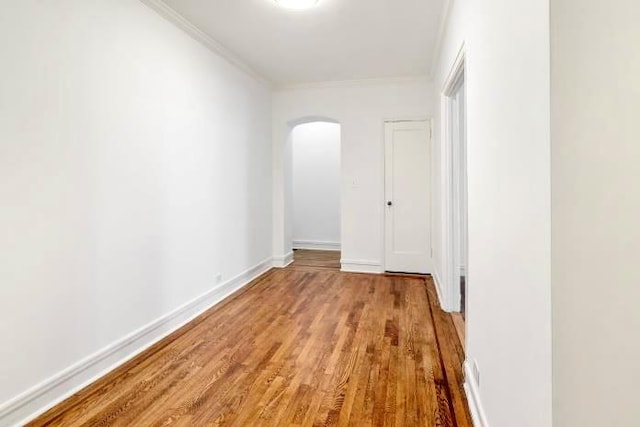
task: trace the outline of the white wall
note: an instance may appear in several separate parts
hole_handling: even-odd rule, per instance
[[[478,404],[491,427],[512,427],[516,421],[519,427],[543,427],[551,425],[550,226],[550,189],[549,10],[547,1],[526,0],[514,2],[491,0],[458,0],[451,2],[452,7],[435,75],[435,91],[441,93],[446,78],[462,45],[466,49],[467,71],[468,188],[469,253],[468,272],[467,354],[469,361],[477,361],[480,373]],[[440,227],[444,226],[445,210],[439,193],[435,220],[437,231],[434,257],[440,276],[444,274],[448,261]],[[436,177],[436,189],[443,187],[442,163],[446,161],[442,145],[439,113],[435,155],[441,160]]]
[[[294,248],[309,249],[323,249],[332,250],[340,248],[340,124],[326,122],[313,122],[296,126],[292,132],[292,143],[293,239]]]
[[[640,201],[638,161],[640,157],[638,118],[640,111],[640,57],[637,46],[640,35],[640,3],[636,0],[616,0],[609,2],[593,0],[551,0],[552,90],[552,190],[553,244],[552,248],[553,318],[554,426],[564,427],[640,426],[640,406],[638,402],[640,343],[637,336],[640,329],[640,271],[637,266],[640,249]]]
[[[224,281],[271,257],[271,90],[218,57],[137,0],[54,1],[18,0],[4,3],[0,19],[0,163],[0,337],[0,405],[199,296],[215,287],[218,272]],[[35,401],[0,420],[0,424],[9,424],[43,401]],[[68,391],[75,383],[56,388],[51,400]]]
[[[331,119],[340,123],[342,132],[341,163],[341,203],[342,207],[341,230],[342,258],[348,262],[357,261],[362,268],[372,271],[381,271],[383,251],[384,177],[384,119],[424,118],[433,114],[434,109],[431,83],[421,80],[390,82],[339,84],[277,91],[274,95],[273,129],[274,147],[274,254],[282,257],[291,251],[292,226],[290,200],[286,183],[290,180],[287,176],[290,165],[290,135],[292,126],[307,119],[313,120],[319,117]]]

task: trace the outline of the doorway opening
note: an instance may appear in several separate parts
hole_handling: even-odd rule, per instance
[[[294,127],[291,133],[291,184],[292,206],[292,247],[294,251],[294,266],[312,266],[318,268],[340,269],[341,241],[341,127],[339,123],[324,121],[314,121],[300,124]]]
[[[466,100],[465,67],[464,52],[462,50],[453,68],[444,90],[444,138],[448,161],[447,163],[449,187],[448,196],[448,208],[449,214],[447,220],[449,224],[448,236],[449,248],[449,282],[452,311],[460,313],[454,315],[454,324],[464,346],[465,326],[468,314],[469,281],[468,276],[468,194],[467,159]]]

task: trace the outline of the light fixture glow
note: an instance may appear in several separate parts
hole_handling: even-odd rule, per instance
[[[280,6],[287,9],[297,10],[301,10],[311,8],[317,5],[318,0],[274,0]]]

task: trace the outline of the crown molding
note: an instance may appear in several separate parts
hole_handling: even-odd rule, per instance
[[[161,16],[185,32],[194,39],[202,44],[210,50],[221,57],[234,66],[258,81],[272,88],[274,83],[256,71],[237,55],[233,52],[225,47],[206,33],[197,27],[187,19],[168,5],[163,0],[138,0],[153,10]]]
[[[432,79],[435,79],[436,77],[435,73],[443,45],[446,32],[448,26],[449,18],[452,8],[453,4],[455,0],[445,0],[444,5],[440,19],[437,38],[432,53],[432,61],[431,65],[430,74],[429,74]]]
[[[381,86],[393,84],[411,84],[420,83],[427,84],[432,82],[430,75],[420,75],[418,76],[412,76],[388,78],[375,78],[350,80],[328,81],[315,82],[295,84],[291,84],[277,85],[274,89],[279,91],[315,89],[334,88],[352,87],[371,86]]]

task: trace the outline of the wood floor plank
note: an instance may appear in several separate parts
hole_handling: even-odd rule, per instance
[[[339,270],[341,266],[340,257],[341,252],[335,251],[301,250],[294,250],[294,260],[290,267],[295,268],[329,269],[330,270]]]
[[[439,309],[431,279],[419,276],[395,276],[343,273],[338,270],[339,253],[322,254],[297,251],[296,256],[302,263],[280,270],[272,270],[235,295],[109,374],[33,421],[28,426],[282,426],[418,426],[467,427],[472,426],[461,384],[464,353],[451,316]]]
[[[464,351],[453,322],[452,316],[439,308],[436,292],[433,283],[428,283],[426,290],[430,303],[433,322],[440,350],[439,354],[442,361],[441,365],[444,371],[446,383],[441,386],[447,390],[447,400],[452,409],[457,425],[473,425],[469,411],[466,396],[460,385],[464,383],[464,375],[461,367],[464,362]]]
[[[465,320],[461,313],[452,313],[452,319],[454,323],[455,329],[457,334],[463,350],[465,349]]]

